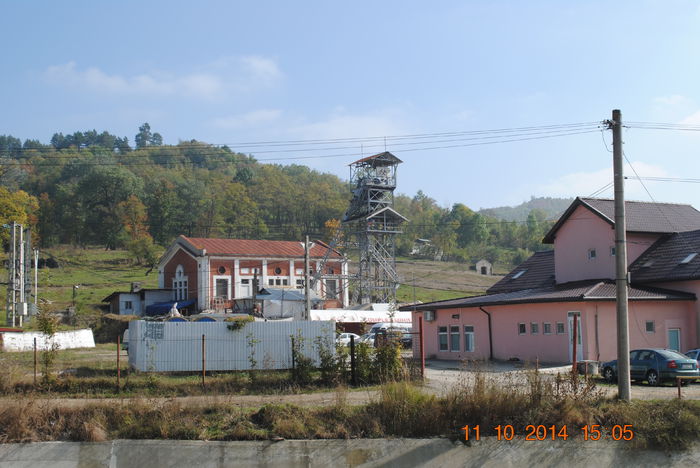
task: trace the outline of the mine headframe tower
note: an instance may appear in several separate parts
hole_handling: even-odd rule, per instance
[[[397,166],[403,161],[386,151],[381,153],[361,159],[350,164],[350,182],[352,186],[353,197],[342,221],[344,229],[354,241],[349,244],[357,248],[359,261],[356,289],[353,296],[359,304],[376,303],[390,303],[395,302],[399,280],[395,265],[395,243],[396,235],[401,233],[401,224],[407,220],[393,208]]]

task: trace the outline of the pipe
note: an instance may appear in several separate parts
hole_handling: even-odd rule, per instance
[[[491,314],[483,308],[484,307],[479,306],[479,309],[487,315],[488,319],[488,323],[489,345],[489,360],[493,360],[493,354],[492,333],[492,327]]]

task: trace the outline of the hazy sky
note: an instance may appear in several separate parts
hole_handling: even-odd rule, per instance
[[[595,124],[574,128],[592,132],[530,141],[533,135],[509,134],[513,142],[468,146],[494,139],[473,140],[470,134],[443,136],[433,134],[597,122],[610,118],[612,108],[622,109],[624,121],[700,124],[700,4],[696,1],[364,1],[344,2],[322,1],[193,2],[175,1],[22,1],[2,1],[0,97],[0,133],[49,142],[52,133],[95,129],[129,137],[132,144],[139,125],[147,121],[168,143],[196,139],[255,154],[260,159],[344,155],[314,159],[278,160],[283,164],[297,162],[347,178],[349,161],[384,149],[383,139],[288,146],[244,146],[243,142],[339,139],[427,134],[422,140],[387,138],[386,148],[404,161],[399,170],[399,192],[414,195],[419,188],[446,206],[459,201],[473,208],[515,204],[534,196],[587,196],[612,180],[609,131],[597,131]],[[700,178],[699,132],[641,129],[630,123],[624,134],[626,155],[642,176]],[[700,185],[665,182],[646,183],[655,200],[692,203],[700,209]],[[628,182],[629,199],[650,199],[637,182]],[[552,128],[537,130],[537,136],[552,136]]]

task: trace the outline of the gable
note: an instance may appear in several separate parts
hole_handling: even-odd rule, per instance
[[[626,229],[628,233],[654,233],[659,234],[690,231],[700,229],[700,212],[690,205],[680,204],[631,201],[625,201]],[[610,199],[585,198],[577,197],[545,236],[542,243],[552,244],[560,228],[566,223],[577,208],[582,207],[588,210],[614,228],[614,200]]]

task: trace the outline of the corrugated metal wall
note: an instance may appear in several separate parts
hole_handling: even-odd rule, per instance
[[[335,321],[305,321],[259,322],[249,323],[239,330],[228,329],[232,322],[160,322],[132,321],[129,325],[129,364],[137,370],[157,372],[180,371],[202,371],[202,335],[205,343],[205,369],[212,370],[289,369],[292,364],[292,337],[301,342],[301,353],[318,365],[319,357],[317,342],[321,341],[334,350],[335,338]]]

